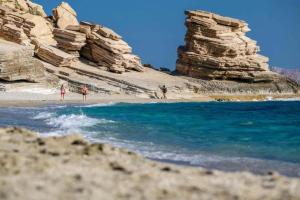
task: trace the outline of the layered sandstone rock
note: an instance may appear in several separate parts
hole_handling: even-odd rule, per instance
[[[37,82],[44,77],[44,69],[42,63],[33,57],[33,49],[29,47],[23,46],[6,41],[0,40],[0,79],[7,81],[27,80],[28,81]]]
[[[65,29],[67,26],[72,25],[79,25],[79,23],[77,19],[77,14],[69,4],[65,2],[62,2],[59,6],[54,9],[53,10],[53,16],[55,21],[58,28]]]
[[[140,60],[138,56],[132,54],[132,50],[130,46],[126,42],[122,40],[122,37],[117,34],[112,30],[103,26],[95,24],[91,24],[86,22],[82,22],[78,30],[87,34],[87,44],[81,51],[81,55],[86,58],[96,63],[100,66],[107,67],[109,71],[120,73],[124,72],[127,70],[143,71],[143,67]]]
[[[30,22],[26,20],[19,14],[13,11],[7,7],[0,6],[0,37],[4,38],[6,40],[14,42],[20,44],[28,44],[29,42],[29,38],[28,36],[30,31],[33,27],[34,25]]]
[[[211,79],[234,80],[251,82],[272,81],[278,77],[276,73],[270,72],[268,68],[268,58],[258,54],[259,48],[256,42],[245,35],[250,30],[247,23],[243,21],[214,14],[202,11],[186,11],[187,20],[186,21],[187,32],[185,37],[186,45],[178,48],[178,57],[176,69],[179,73],[198,78]]]
[[[77,60],[76,57],[61,50],[53,46],[45,44],[37,40],[35,40],[31,42],[33,42],[35,46],[35,55],[42,60],[55,66],[60,67],[66,67],[70,66]]]
[[[47,43],[52,44],[54,43],[52,32],[53,27],[52,27],[51,23],[44,18],[38,15],[34,15],[29,13],[22,13],[11,9],[7,7],[0,6],[0,37],[5,39],[16,43],[25,45],[29,45],[31,39],[38,39],[42,40]]]
[[[32,2],[28,0],[27,3],[28,9],[29,7],[29,11],[31,14],[38,15],[43,17],[47,17],[47,15],[44,10],[43,8],[44,7],[40,5]]]
[[[3,6],[16,10],[24,11],[25,12],[29,11],[29,7],[26,0],[1,0],[0,3],[1,6]]]
[[[19,6],[15,7],[15,1],[11,0],[11,2],[6,4],[2,3],[3,7],[0,7],[0,37],[19,44],[28,45],[34,44],[36,46],[35,50],[36,56],[42,60],[58,67],[63,66],[70,66],[75,59],[73,58],[82,56],[97,64],[102,68],[112,72],[121,73],[128,70],[143,71],[143,67],[139,57],[132,54],[132,49],[126,42],[122,40],[122,37],[110,29],[96,24],[84,23],[79,24],[76,18],[77,14],[67,3],[63,2],[58,7],[53,10],[53,21],[47,18],[42,6],[33,3],[29,1],[25,2],[27,6],[25,13]],[[54,29],[54,26],[59,27]]]
[[[86,34],[74,31],[62,29],[57,29],[56,27],[53,32],[55,40],[57,41],[57,47],[61,49],[66,52],[76,56],[76,57],[80,57],[79,52],[81,49],[86,43]]]

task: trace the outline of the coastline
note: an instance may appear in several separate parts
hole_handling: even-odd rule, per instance
[[[230,173],[200,168],[178,166],[157,162],[143,158],[135,153],[123,149],[115,148],[108,144],[89,144],[79,135],[72,135],[61,137],[55,137],[39,138],[37,134],[24,129],[14,128],[0,129],[0,152],[1,162],[3,166],[0,171],[0,192],[4,200],[29,199],[34,196],[38,199],[100,199],[155,199],[281,199],[300,199],[300,179],[283,177],[275,172],[270,172],[266,175],[260,176],[245,172]]]
[[[235,94],[233,95],[230,94],[226,95],[222,94],[218,95],[214,94],[208,95],[204,95],[200,97],[194,98],[188,98],[166,99],[153,99],[134,96],[126,95],[108,95],[94,94],[88,95],[88,100],[85,102],[82,101],[82,95],[74,93],[68,93],[66,96],[65,101],[60,101],[59,98],[60,98],[58,93],[46,94],[39,93],[17,92],[0,92],[0,107],[28,107],[41,106],[67,104],[88,104],[111,103],[150,103],[154,102],[159,103],[199,102],[221,101],[228,102],[250,102],[278,100],[300,100],[300,94],[294,95],[244,95],[246,94],[240,95]]]

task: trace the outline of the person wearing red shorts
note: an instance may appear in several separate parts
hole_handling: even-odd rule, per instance
[[[62,84],[60,90],[61,97],[61,101],[64,101],[64,97],[66,92],[64,85],[65,84]]]

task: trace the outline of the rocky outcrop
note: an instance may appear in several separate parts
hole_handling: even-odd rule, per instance
[[[76,57],[63,51],[56,48],[50,45],[45,44],[37,40],[34,40],[33,43],[35,46],[35,55],[42,60],[55,66],[60,67],[67,67],[72,65],[72,63],[76,61]]]
[[[273,71],[291,79],[295,81],[299,84],[300,84],[300,67],[290,68],[273,67],[271,67],[271,71]]]
[[[112,30],[106,27],[100,25],[82,22],[78,30],[87,34],[87,45],[81,50],[81,55],[86,58],[97,63],[98,65],[103,67],[107,67],[109,71],[120,73],[124,72],[127,70],[143,71],[143,67],[140,60],[138,56],[132,54],[132,50],[130,46],[126,42],[122,40],[122,37],[117,34]]]
[[[53,44],[55,41],[53,40],[52,29],[53,29],[51,23],[44,18],[38,15],[34,15],[29,13],[24,13],[18,12],[13,10],[8,7],[4,7],[0,6],[0,36],[6,40],[14,42],[19,44],[28,45],[30,44],[30,40],[35,39],[43,40],[45,43],[49,43]]]
[[[0,35],[3,39],[27,46],[35,45],[35,55],[42,60],[58,67],[65,66],[71,66],[76,57],[82,56],[97,64],[99,68],[116,73],[122,73],[129,70],[144,71],[139,57],[132,54],[132,49],[120,36],[110,29],[100,25],[87,23],[83,22],[79,25],[75,12],[68,3],[63,2],[58,7],[53,10],[53,18],[48,18],[40,5],[28,1],[20,0],[13,0],[9,1],[2,1],[0,8]]]
[[[80,57],[80,54],[91,61],[97,63],[100,68],[106,69],[111,72],[122,73],[127,70],[144,71],[139,57],[132,54],[132,49],[120,36],[110,29],[96,24],[82,22],[80,26],[76,18],[77,14],[68,4],[64,2],[57,7],[53,11],[54,26],[59,28],[53,28],[53,24],[48,19],[41,6],[28,1],[23,5],[27,5],[26,9],[16,8],[14,1],[9,4],[1,4],[5,6],[0,8],[0,36],[4,39],[28,46],[31,42],[35,45],[39,44],[36,48],[36,56],[45,61],[58,66],[70,66],[74,57]],[[27,10],[27,13],[22,11]],[[63,54],[60,50],[65,52]]]
[[[13,9],[22,11],[26,12],[29,11],[29,6],[27,5],[27,1],[25,0],[1,0],[0,5],[3,6]]]
[[[34,53],[32,48],[19,45],[12,43],[6,41],[0,40],[0,79],[7,81],[13,81],[24,80],[34,82],[39,82],[44,76],[44,69],[42,63],[38,60],[32,57]]]
[[[55,21],[58,28],[65,29],[67,26],[72,25],[79,25],[79,23],[77,19],[77,14],[69,4],[65,2],[62,2],[59,6],[54,9],[53,8],[53,13],[54,21]]]
[[[26,2],[29,9],[29,13],[33,14],[34,15],[38,15],[43,17],[47,17],[47,15],[44,10],[42,6],[38,4],[32,2],[28,0]]]
[[[17,128],[0,129],[0,192],[2,200],[18,200],[41,199],[45,200],[62,199],[88,199],[92,200],[105,199],[112,199],[117,200],[122,199],[166,200],[183,199],[187,200],[198,199],[212,199],[225,200],[229,199],[270,200],[280,200],[284,199],[295,200],[300,199],[300,179],[284,177],[273,171],[264,176],[257,176],[247,172],[229,173],[209,170],[200,168],[184,167],[161,163],[145,159],[133,152],[113,147],[108,144],[90,144],[79,135],[72,135],[61,137],[40,138],[36,134],[26,130]]]
[[[57,41],[57,47],[68,53],[73,55],[77,57],[80,57],[79,52],[80,51],[82,47],[86,45],[86,34],[74,31],[62,29],[57,29],[56,27],[53,32],[55,40]]]
[[[186,21],[187,32],[185,37],[186,45],[178,48],[178,57],[176,69],[179,73],[193,77],[207,79],[235,80],[243,82],[271,82],[278,79],[278,75],[270,71],[268,67],[268,58],[258,54],[259,48],[256,42],[245,35],[250,30],[247,23],[240,20],[222,16],[215,14],[202,11],[186,11],[187,20]]]

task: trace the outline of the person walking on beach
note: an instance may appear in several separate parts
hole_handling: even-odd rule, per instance
[[[65,84],[62,84],[60,90],[61,97],[61,101],[64,101],[64,99],[66,91],[64,85]]]
[[[167,99],[167,95],[166,97],[167,92],[167,88],[164,84],[163,86],[159,88],[161,89],[163,95],[163,99]]]
[[[85,102],[87,98],[88,90],[87,86],[85,84],[81,89],[81,90],[83,97],[83,102]]]

